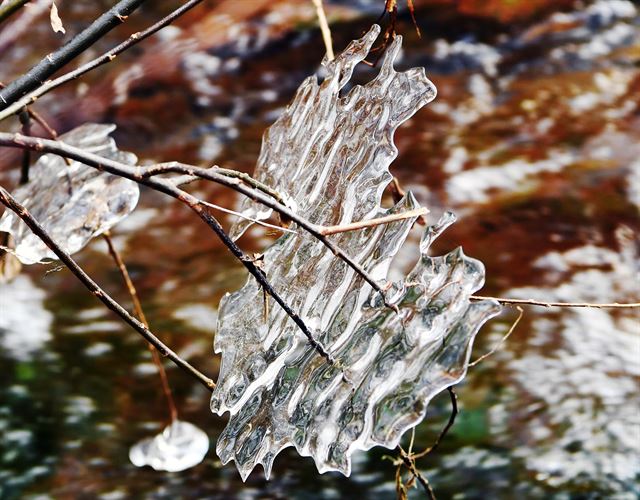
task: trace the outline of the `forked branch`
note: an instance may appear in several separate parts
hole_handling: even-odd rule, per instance
[[[123,177],[159,190],[179,199],[178,193],[187,193],[175,187],[175,183],[167,179],[151,179],[162,174],[177,173],[208,180],[230,188],[272,209],[296,223],[322,243],[356,272],[376,291],[382,295],[386,306],[398,312],[398,308],[387,301],[383,288],[362,266],[349,257],[350,256],[322,233],[323,227],[312,223],[266,194],[263,188],[248,187],[243,182],[247,175],[229,177],[228,170],[216,168],[207,169],[175,162],[147,167],[134,167],[109,159],[104,158],[58,141],[29,137],[19,134],[0,133],[0,145],[52,153],[78,161],[92,167]]]

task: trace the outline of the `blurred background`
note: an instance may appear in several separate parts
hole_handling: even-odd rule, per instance
[[[396,69],[423,66],[438,89],[438,97],[397,132],[398,157],[391,171],[436,216],[452,209],[460,220],[436,242],[435,255],[463,245],[465,253],[486,263],[487,283],[481,294],[552,301],[637,302],[639,293],[640,161],[640,18],[636,4],[626,0],[413,0],[419,38],[404,0],[400,0],[396,31],[404,36],[404,50]],[[0,498],[335,498],[340,497],[393,498],[395,468],[380,448],[356,455],[350,479],[335,473],[319,475],[310,459],[301,459],[289,448],[277,458],[270,482],[257,469],[244,484],[232,464],[222,467],[212,449],[225,421],[209,412],[207,391],[171,365],[166,365],[182,417],[208,432],[213,445],[203,464],[178,474],[136,468],[127,460],[130,445],[157,432],[167,423],[167,409],[148,350],[137,335],[106,310],[66,270],[51,266],[31,266],[9,284],[0,285]],[[639,498],[640,486],[640,324],[637,310],[528,308],[521,323],[499,353],[473,368],[459,389],[461,413],[441,448],[418,463],[440,498]],[[304,78],[317,72],[325,51],[311,0],[224,0],[203,2],[174,24],[97,70],[43,97],[34,107],[61,133],[85,122],[114,122],[119,147],[135,152],[144,163],[173,160],[253,171],[264,129],[275,120]],[[244,282],[245,270],[189,211],[159,194],[143,191],[139,208],[112,231],[133,276],[153,331],[193,364],[215,378],[219,359],[212,350],[218,299]],[[49,1],[36,1],[0,26],[0,81],[11,81],[83,28],[115,2],[56,1],[67,35],[53,34],[48,18]],[[383,11],[383,0],[324,1],[337,52],[368,29]],[[162,0],[145,6],[68,67],[90,60],[179,6],[177,1]],[[99,238],[77,256],[78,262],[124,305],[130,300]],[[448,395],[437,397],[417,431],[416,449],[430,445],[449,416]],[[517,313],[509,307],[480,331],[473,358],[491,348],[511,326]],[[0,148],[0,182],[11,190],[19,180],[19,153]],[[235,194],[201,183],[195,190],[208,200],[231,208],[238,205]],[[240,242],[247,251],[261,251],[274,239],[256,227]],[[396,266],[411,268],[421,229],[417,227]],[[366,83],[378,70],[361,64],[353,81]],[[1,131],[20,130],[16,117],[0,124]]]

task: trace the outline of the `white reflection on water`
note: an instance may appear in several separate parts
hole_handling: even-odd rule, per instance
[[[51,338],[50,332],[53,316],[44,306],[45,292],[34,285],[31,279],[25,275],[20,275],[9,284],[0,284],[0,345],[5,354],[19,361],[26,361],[31,359],[35,353],[42,350]]]
[[[511,359],[506,366],[517,385],[516,401],[497,406],[492,412],[494,432],[515,435],[514,441],[522,443],[513,452],[538,479],[553,487],[570,484],[585,485],[599,483],[600,487],[615,492],[629,491],[636,487],[640,471],[640,399],[638,388],[640,373],[640,324],[637,310],[587,309],[556,310],[546,310],[533,321],[532,333],[523,352],[507,354]],[[624,228],[617,232],[622,250],[618,253],[589,245],[561,253],[550,253],[538,261],[552,270],[548,275],[556,285],[548,288],[523,288],[510,291],[509,296],[528,297],[550,301],[579,300],[594,302],[637,301],[639,284],[637,279],[639,262],[632,235]],[[523,401],[531,401],[532,411],[517,413],[516,409]],[[567,271],[581,265],[578,270],[571,274]]]

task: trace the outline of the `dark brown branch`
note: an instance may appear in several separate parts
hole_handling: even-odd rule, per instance
[[[301,217],[290,209],[264,193],[264,189],[257,181],[253,180],[256,189],[245,186],[242,181],[249,177],[245,174],[230,176],[230,170],[215,168],[207,169],[174,162],[146,167],[133,167],[86,152],[81,149],[70,146],[58,141],[27,137],[19,134],[0,133],[0,144],[12,147],[25,148],[57,154],[64,157],[71,158],[96,168],[101,169],[113,174],[125,177],[139,183],[149,185],[148,178],[167,173],[178,173],[211,181],[228,187],[276,211],[285,217],[295,222],[321,242],[355,271],[376,291],[382,295],[385,305],[398,313],[398,307],[389,303],[381,286],[357,263],[327,237],[322,232],[325,228],[316,225]],[[163,179],[162,186],[171,187],[175,185]]]
[[[148,185],[151,177],[162,174],[171,173],[176,173],[199,177],[228,187],[276,211],[285,217],[295,222],[321,242],[355,271],[376,291],[382,295],[386,306],[398,312],[398,308],[387,301],[382,287],[357,263],[322,233],[323,228],[308,221],[261,191],[243,185],[241,178],[231,178],[227,175],[221,175],[216,168],[206,169],[174,162],[147,167],[133,167],[86,152],[81,149],[70,146],[58,141],[27,137],[19,134],[0,133],[0,145],[43,151],[74,159],[93,167]],[[167,187],[175,187],[168,180],[162,179],[162,186]]]
[[[227,234],[217,220],[207,211],[202,203],[195,197],[177,188],[167,179],[154,178],[146,179],[139,174],[145,170],[140,167],[134,167],[84,151],[57,141],[28,137],[18,134],[10,134],[0,133],[0,144],[16,147],[27,148],[56,154],[76,160],[94,168],[127,178],[173,197],[190,207],[218,236],[225,245],[242,263],[255,278],[263,289],[272,296],[298,326],[316,351],[330,363],[334,364],[334,359],[315,338],[300,316],[292,310],[272,287],[263,272],[257,267],[252,258],[244,253]],[[230,179],[219,176],[231,185],[240,185],[240,181],[236,179]]]
[[[152,35],[158,31],[171,23],[186,12],[203,1],[201,0],[190,0],[180,7],[165,17],[142,32],[138,32],[130,35],[128,39],[106,53],[55,79],[44,83],[9,106],[0,106],[0,120],[18,112],[22,107],[33,103],[41,96],[67,82],[77,78],[82,75],[96,68],[113,60],[119,54]]]
[[[0,202],[15,213],[56,255],[84,285],[95,296],[108,308],[114,312],[156,348],[163,356],[167,357],[179,367],[202,383],[211,392],[215,387],[215,383],[177,354],[167,346],[139,321],[132,316],[97,284],[75,261],[71,256],[55,243],[46,231],[31,215],[25,207],[12,197],[10,193],[0,186]]]
[[[413,454],[412,457],[415,460],[424,456],[434,451],[440,444],[448,432],[455,422],[455,420],[459,412],[458,408],[457,399],[457,395],[451,386],[447,388],[450,397],[451,407],[451,411],[449,419],[447,423],[438,436],[436,440],[433,445],[427,448],[421,452],[416,454]]]
[[[0,8],[0,24],[31,0],[7,0],[1,3]]]
[[[285,312],[296,324],[306,337],[310,345],[330,364],[334,364],[335,360],[316,339],[302,319],[282,298],[271,285],[263,271],[257,266],[252,258],[244,253],[227,234],[215,217],[205,210],[199,200],[190,194],[180,190],[165,181],[157,179],[149,179],[141,183],[171,196],[183,202],[197,214],[216,234],[232,253],[245,267],[256,280],[265,292],[272,296]]]
[[[85,29],[60,48],[45,57],[30,70],[26,73],[7,85],[4,89],[0,90],[0,110],[3,110],[27,93],[42,85],[48,78],[65,65],[86,50],[110,31],[125,21],[127,17],[141,5],[146,0],[122,0],[113,7],[103,14]]]
[[[410,455],[406,452],[400,447],[398,447],[400,454],[400,456],[404,464],[410,472],[416,478],[423,488],[428,496],[430,500],[436,500],[435,493],[430,484],[428,480],[416,467],[415,462]]]
[[[149,324],[143,310],[142,305],[135,287],[122,257],[115,247],[115,245],[108,231],[102,235],[107,245],[109,252],[117,266],[132,300],[134,311],[137,318],[148,330]],[[170,422],[176,422],[178,413],[168,381],[167,375],[157,350],[149,343],[147,343],[152,356],[153,361],[158,371],[160,378],[163,391],[168,405],[170,416]]]
[[[142,179],[162,174],[171,173],[185,174],[214,182],[228,187],[274,210],[286,218],[295,222],[323,244],[357,273],[377,292],[381,294],[385,305],[396,312],[399,312],[397,306],[388,302],[383,289],[367,272],[361,265],[357,263],[323,233],[327,228],[311,223],[284,205],[274,200],[257,189],[250,189],[243,185],[235,179],[229,179],[227,175],[220,175],[218,171],[223,169],[206,169],[175,162],[153,166],[137,170],[138,174]],[[0,145],[3,138],[0,133]],[[335,232],[335,227],[331,228]]]

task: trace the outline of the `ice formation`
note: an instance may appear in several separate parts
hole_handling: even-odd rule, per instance
[[[103,172],[75,161],[68,165],[62,157],[46,153],[30,168],[30,181],[13,192],[13,196],[23,204],[59,246],[71,254],[80,250],[94,237],[105,232],[130,213],[136,206],[139,196],[139,188],[135,182]],[[132,165],[138,160],[134,154],[118,150],[114,140],[108,135],[115,129],[115,125],[103,124],[85,124],[59,137],[60,141],[98,155]],[[24,264],[32,264],[48,259],[56,259],[55,254],[12,212],[6,211],[0,219],[0,231],[11,233],[15,241],[14,255]]]
[[[190,423],[177,420],[168,425],[161,433],[153,437],[145,439],[131,447],[129,457],[131,462],[138,467],[148,465],[157,470],[172,472],[182,471],[192,467],[202,462],[209,448],[209,438],[202,430]]]
[[[428,257],[429,245],[454,219],[449,213],[424,233],[416,266],[402,282],[390,284],[385,281],[392,258],[403,243],[415,219],[409,219],[369,229],[333,235],[331,239],[389,289],[385,296],[400,309],[400,315],[384,305],[381,296],[322,244],[303,231],[282,236],[264,253],[264,272],[274,287],[315,332],[316,337],[337,361],[332,366],[313,349],[289,317],[275,303],[269,307],[266,319],[262,291],[252,277],[241,290],[222,298],[214,349],[223,355],[219,379],[210,403],[213,413],[230,413],[230,420],[217,441],[217,452],[223,463],[234,460],[244,480],[257,464],[262,464],[268,477],[275,457],[285,447],[294,446],[301,455],[312,457],[320,472],[335,470],[350,474],[352,452],[377,446],[395,447],[403,433],[423,420],[430,398],[464,377],[473,340],[481,325],[500,310],[497,302],[470,302],[468,297],[484,283],[483,264],[464,255],[460,248],[442,257]],[[356,65],[366,57],[380,30],[375,25],[364,37],[353,42],[331,62],[324,60],[327,76],[320,85],[314,76],[304,81],[290,106],[265,134],[255,177],[281,191],[294,209],[315,224],[334,225],[363,220],[417,207],[417,202],[410,193],[389,211],[381,207],[382,192],[390,181],[389,165],[398,153],[392,139],[395,129],[435,97],[436,90],[420,67],[397,73],[392,66],[402,47],[398,36],[388,49],[377,78],[340,96]],[[243,208],[253,218],[266,218],[270,212],[248,202]],[[248,226],[241,220],[231,232],[237,238]]]

